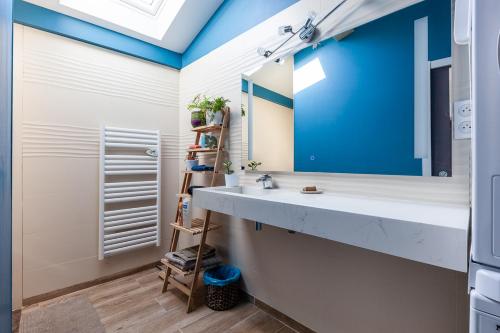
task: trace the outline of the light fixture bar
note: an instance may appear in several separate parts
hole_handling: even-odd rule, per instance
[[[291,40],[294,36],[298,34],[301,39],[307,43],[309,43],[313,41],[316,29],[322,22],[332,14],[345,3],[349,0],[342,0],[329,12],[320,20],[314,25],[313,22],[315,15],[310,14],[306,22],[299,30],[295,32],[287,26],[281,27],[279,28],[280,35],[288,32],[292,34],[273,50],[268,50],[261,48],[258,49],[258,54],[268,58],[278,51],[282,47]]]

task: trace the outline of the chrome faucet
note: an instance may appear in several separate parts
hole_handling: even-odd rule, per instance
[[[271,175],[267,174],[265,174],[257,179],[256,182],[262,182],[264,190],[265,189],[273,189],[273,183]]]

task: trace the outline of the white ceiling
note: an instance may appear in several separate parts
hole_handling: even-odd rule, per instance
[[[142,0],[135,1],[113,0],[66,0],[66,3],[74,3],[78,6],[89,2],[94,2],[97,6],[101,6],[106,2],[109,7],[115,7],[117,11],[110,14],[111,20],[103,19],[102,15],[91,15],[62,4],[60,0],[23,0],[25,1],[67,15],[147,42],[179,53],[183,53],[216,10],[222,4],[223,0],[185,0],[182,4],[178,13],[169,26],[167,20],[162,18],[162,8],[168,8],[169,0],[160,1],[154,0],[150,0],[146,1]],[[117,24],[118,20],[132,22],[146,27],[150,25],[154,31],[151,35],[164,36],[157,39],[149,36],[145,33],[135,31],[140,29],[133,29]],[[145,3],[143,12],[133,6],[127,4],[140,3]],[[159,10],[153,6],[159,2],[163,4]],[[158,15],[149,15],[145,12],[151,10],[151,14],[158,12]],[[163,35],[163,31],[167,27],[166,31]]]

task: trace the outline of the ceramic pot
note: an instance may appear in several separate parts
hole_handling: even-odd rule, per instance
[[[192,110],[191,111],[191,124],[193,127],[197,127],[206,125],[206,117],[204,112],[200,109],[194,109]]]
[[[223,121],[223,113],[220,111],[213,112],[212,110],[208,110],[207,113],[206,118],[208,119],[209,123],[209,125],[222,125]]]
[[[225,186],[228,187],[235,187],[239,186],[239,175],[234,172],[231,174],[225,174]]]

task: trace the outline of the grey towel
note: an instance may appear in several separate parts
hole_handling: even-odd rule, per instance
[[[198,252],[199,246],[200,245],[197,245],[190,247],[177,251],[173,253],[174,255],[175,256],[187,262],[191,260],[196,260]],[[215,248],[212,247],[208,245],[205,245],[203,249],[202,257],[207,258],[215,255]]]
[[[199,245],[190,247],[174,252],[169,252],[165,255],[169,261],[176,263],[182,266],[191,261],[196,261]],[[212,246],[205,245],[203,253],[201,258],[209,258],[215,256],[216,250]]]
[[[172,255],[169,253],[167,253],[166,257],[168,261],[180,269],[184,271],[188,271],[194,269],[196,262],[196,260],[191,260],[185,263],[181,263],[177,260],[176,259],[172,260]],[[220,257],[216,255],[211,257],[203,259],[202,262],[201,267],[205,269],[212,268],[218,266],[222,261]]]

